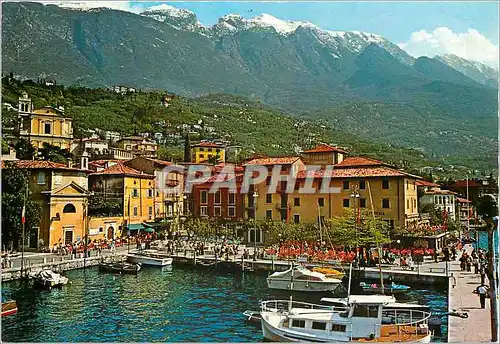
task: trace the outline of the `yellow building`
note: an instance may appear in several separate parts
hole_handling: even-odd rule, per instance
[[[359,157],[348,157],[338,164],[324,168],[309,176],[305,170],[307,166],[296,161],[290,161],[290,166],[295,166],[295,171],[291,173],[296,177],[293,192],[286,193],[286,184],[279,185],[275,193],[268,193],[269,180],[255,186],[255,197],[250,195],[245,200],[248,211],[248,218],[253,218],[253,198],[256,202],[256,220],[264,220],[317,223],[334,216],[341,215],[347,209],[359,210],[364,208],[371,212],[372,202],[375,215],[387,222],[391,228],[406,227],[416,225],[418,221],[418,202],[416,182],[419,177],[405,173],[376,160]],[[277,159],[267,159],[268,163],[285,166],[284,162]],[[266,164],[262,159],[254,159],[251,164]],[[306,185],[311,185],[312,190],[304,191]],[[261,241],[268,242],[264,232],[259,237],[265,236]],[[333,188],[328,192],[322,192],[321,189]],[[271,166],[267,165],[269,171],[273,170]]]
[[[18,117],[19,133],[20,137],[29,140],[35,148],[43,148],[43,144],[46,143],[66,149],[70,150],[73,139],[73,132],[72,119],[64,116],[64,109],[61,107],[55,108],[50,106],[46,106],[40,109],[34,109],[31,100],[24,91],[22,95],[19,99],[18,110]]]
[[[107,206],[103,209],[89,207],[89,229],[90,239],[95,239],[103,236],[108,239],[116,238],[126,234],[124,230],[129,229],[131,232],[145,230],[147,226],[143,223],[154,220],[155,190],[155,176],[147,174],[125,165],[121,161],[116,163],[101,171],[89,174],[89,188],[92,192],[94,197],[98,197],[106,202]]]
[[[30,197],[41,204],[42,214],[38,227],[33,231],[33,235],[29,241],[29,246],[35,248],[39,246],[51,248],[59,244],[71,244],[82,239],[85,235],[87,199],[88,195],[87,186],[87,171],[48,161],[17,160],[12,162],[15,168],[27,169],[31,171],[29,183]]]
[[[125,165],[148,174],[154,175],[156,181],[155,202],[154,213],[156,219],[174,218],[184,214],[184,181],[183,166],[174,164],[170,162],[144,157],[138,157],[124,162]]]
[[[191,145],[191,162],[196,163],[207,163],[214,159],[214,163],[225,163],[225,146],[210,142],[202,142],[197,144]]]

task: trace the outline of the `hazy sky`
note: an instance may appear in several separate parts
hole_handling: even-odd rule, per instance
[[[357,30],[379,34],[395,43],[416,57],[424,55],[431,56],[438,54],[453,53],[465,58],[482,62],[494,66],[498,65],[498,54],[499,6],[497,1],[481,2],[477,1],[463,2],[397,2],[393,1],[381,2],[255,2],[251,1],[241,2],[187,2],[161,1],[157,2],[147,1],[78,1],[92,7],[111,7],[138,13],[150,7],[165,4],[194,11],[200,22],[207,26],[213,25],[221,16],[231,13],[236,13],[250,19],[265,12],[283,20],[303,20],[308,21],[324,29],[339,31]],[[52,1],[40,1],[46,3]]]

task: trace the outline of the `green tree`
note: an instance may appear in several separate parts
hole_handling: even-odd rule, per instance
[[[36,156],[36,150],[29,141],[23,138],[22,138],[17,141],[17,142],[14,147],[16,151],[16,158],[22,160],[33,160]]]
[[[66,149],[46,143],[44,143],[42,148],[38,150],[38,154],[40,159],[65,164],[70,159],[72,159],[72,154]]]
[[[22,235],[22,221],[21,223],[23,205],[26,209],[25,216],[25,238],[34,232],[34,228],[38,226],[42,213],[41,205],[33,200],[27,195],[28,183],[30,179],[30,171],[25,169],[20,169],[15,167],[14,163],[6,161],[5,166],[2,170],[2,241],[4,245],[12,246],[17,249]]]
[[[490,219],[498,215],[498,206],[492,196],[488,195],[484,195],[478,199],[477,206],[477,213],[486,219]]]
[[[189,133],[186,133],[184,143],[184,162],[191,162],[191,147]]]

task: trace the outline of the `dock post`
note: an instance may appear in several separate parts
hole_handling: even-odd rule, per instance
[[[195,267],[196,265],[196,250],[194,250],[194,260],[193,261]]]
[[[272,261],[272,271],[275,271],[274,258],[274,256],[271,257]]]
[[[241,259],[241,264],[242,270],[244,273],[245,269],[244,262],[244,258],[242,254]]]

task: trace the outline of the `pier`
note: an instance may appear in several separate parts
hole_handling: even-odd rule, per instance
[[[451,261],[450,270],[453,276],[449,282],[449,297],[448,302],[449,312],[455,310],[468,313],[468,318],[463,318],[452,316],[448,316],[448,342],[491,342],[491,336],[490,299],[486,299],[485,309],[480,308],[479,296],[473,293],[476,287],[480,285],[480,275],[473,272],[461,271],[459,261]],[[467,248],[468,252],[472,251],[470,244]]]

